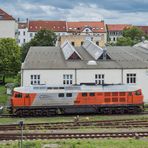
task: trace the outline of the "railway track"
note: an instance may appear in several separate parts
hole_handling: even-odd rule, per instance
[[[89,138],[130,138],[128,137],[133,138],[138,138],[136,139],[143,137],[148,137],[148,133],[147,131],[145,132],[116,132],[100,133],[24,133],[23,135],[23,139],[25,140],[30,139],[28,140],[39,139],[73,139],[71,138],[79,139],[86,138],[84,139]],[[19,140],[21,139],[21,135],[17,133],[12,133],[14,134],[10,133],[3,133],[5,134],[0,134],[0,140]]]
[[[83,127],[83,128],[87,127],[86,128],[119,128],[147,128],[148,126],[148,120],[139,120],[126,119],[122,120],[112,120],[96,121],[78,122],[79,121],[73,122],[67,122],[49,123],[40,123],[24,124],[23,127],[24,130],[53,130],[70,129],[78,129]],[[18,124],[12,124],[10,125],[0,125],[0,131],[9,131],[20,130],[20,128]]]

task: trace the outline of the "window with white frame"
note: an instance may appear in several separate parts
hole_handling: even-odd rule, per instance
[[[127,76],[127,83],[130,84],[136,83],[136,73],[128,73]]]
[[[73,83],[72,78],[73,77],[72,74],[64,74],[63,77],[63,84],[66,85],[71,85]]]
[[[30,33],[30,37],[33,37],[33,35],[34,34]]]
[[[98,84],[104,84],[104,74],[95,74],[95,83]]]
[[[32,75],[30,76],[31,80],[31,85],[39,85],[40,83],[40,75]]]

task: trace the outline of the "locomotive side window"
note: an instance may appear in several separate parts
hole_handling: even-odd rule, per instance
[[[112,94],[109,92],[104,93],[105,96],[110,96]]]
[[[87,93],[82,93],[83,98],[84,97],[87,96]]]
[[[125,102],[125,98],[120,98],[120,102]]]
[[[64,97],[64,93],[59,93],[58,96],[60,97]]]
[[[67,92],[66,97],[72,97],[72,93],[68,93]]]
[[[89,96],[95,96],[95,93],[89,93]]]
[[[118,96],[118,92],[112,92],[112,96]]]
[[[121,96],[125,96],[125,92],[120,92],[119,95]]]
[[[15,96],[15,98],[22,98],[22,93],[16,93]]]
[[[104,98],[104,102],[110,102],[110,98]]]
[[[118,102],[118,98],[112,98],[112,102]]]

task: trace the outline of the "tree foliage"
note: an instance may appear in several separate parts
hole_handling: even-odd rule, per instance
[[[136,44],[141,41],[143,35],[144,36],[145,36],[144,32],[140,29],[134,26],[133,27],[127,28],[126,27],[123,31],[123,37],[121,37],[121,38],[117,40],[117,45],[120,46],[126,46],[124,45],[128,46],[131,46],[135,44]]]
[[[136,27],[130,27],[132,28],[124,29],[123,33],[123,37],[129,37],[133,40],[137,41],[141,41],[142,36],[144,36],[144,32],[140,29]]]
[[[9,74],[15,74],[20,70],[21,62],[21,58],[20,54],[21,54],[20,48],[17,44],[15,40],[16,39],[8,38],[3,38],[1,39],[0,40],[0,72],[6,74],[6,73]]]
[[[122,38],[118,38],[117,41],[116,45],[119,46],[132,46],[133,43],[131,38],[129,37],[120,37]]]
[[[24,44],[22,48],[23,48],[22,53],[22,60],[23,62],[27,54],[30,47],[33,46],[54,46],[56,42],[56,35],[53,31],[49,30],[41,30],[39,31],[35,34],[35,35],[33,39],[31,39],[31,41],[25,44]]]

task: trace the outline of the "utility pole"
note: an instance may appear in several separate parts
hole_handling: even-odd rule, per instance
[[[21,129],[21,135],[20,148],[23,148],[23,121],[21,121],[20,120],[19,125]]]

